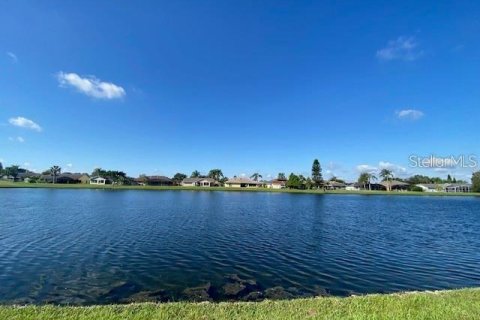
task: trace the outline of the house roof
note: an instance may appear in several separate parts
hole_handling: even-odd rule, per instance
[[[40,174],[29,171],[25,171],[23,172],[19,172],[17,176],[17,178],[21,178],[22,179],[30,177],[37,177],[41,176]]]
[[[255,184],[260,185],[258,184],[263,184],[265,183],[256,181],[246,178],[233,178],[231,179],[230,179],[225,183],[230,184]]]
[[[347,184],[336,181],[329,181],[325,184],[336,187],[345,187],[346,185]]]
[[[431,189],[436,189],[440,187],[441,187],[441,185],[435,184],[418,184],[415,186],[421,186]]]
[[[165,176],[147,176],[147,180],[150,181],[163,181],[170,182],[173,181],[169,178]]]
[[[447,188],[452,187],[472,187],[472,184],[465,183],[463,184],[454,183],[452,184],[447,184],[443,185]]]
[[[182,180],[182,183],[196,183],[202,181],[206,181],[212,183],[218,182],[215,179],[211,178],[186,178]]]
[[[395,180],[390,180],[392,181],[383,181],[379,183],[385,187],[390,186],[392,187],[397,186],[408,186],[409,184],[407,183]]]
[[[92,176],[94,177],[90,177],[90,180],[103,179],[107,179],[100,176]]]

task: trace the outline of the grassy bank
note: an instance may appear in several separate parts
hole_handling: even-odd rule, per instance
[[[114,305],[85,307],[31,306],[24,307],[14,306],[0,306],[0,319],[29,319],[33,320],[54,319],[94,319],[98,320],[131,319],[480,319],[480,289],[463,289],[461,290],[383,295],[372,295],[343,298],[317,298],[282,301],[267,301],[256,303],[241,302],[237,303],[182,303]]]
[[[371,195],[387,195],[404,196],[408,195],[423,196],[480,196],[478,193],[450,193],[438,192],[434,193],[424,192],[404,192],[368,191],[357,191],[337,190],[333,191],[313,190],[278,189],[260,188],[236,188],[214,187],[187,187],[173,186],[169,187],[151,186],[117,186],[107,185],[103,186],[99,185],[81,184],[58,184],[36,183],[12,182],[0,181],[0,188],[45,188],[68,189],[95,189],[118,190],[155,190],[159,191],[174,190],[201,191],[231,191],[254,192],[288,193],[307,194],[348,194]]]

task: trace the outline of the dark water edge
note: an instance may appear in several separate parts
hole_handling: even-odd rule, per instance
[[[330,295],[340,296],[418,290],[449,289],[480,286],[480,199],[473,197],[402,197],[268,193],[167,191],[163,192],[41,189],[5,189],[0,192],[0,304],[56,304],[83,305],[140,302],[193,301],[254,301]]]

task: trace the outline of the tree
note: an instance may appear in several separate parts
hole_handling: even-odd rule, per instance
[[[472,192],[480,193],[480,171],[479,171],[472,173]]]
[[[366,172],[362,172],[364,173],[361,173],[357,181],[359,183],[357,184],[363,185],[363,188],[366,189],[366,185],[368,184],[369,179],[368,175],[370,174]]]
[[[301,186],[301,182],[300,177],[296,175],[293,173],[291,173],[286,184],[287,187],[293,189],[299,189]]]
[[[190,176],[190,178],[199,178],[201,174],[200,173],[200,172],[196,170],[192,172]]]
[[[312,180],[314,184],[315,187],[318,188],[323,185],[324,180],[323,182],[322,169],[320,163],[318,159],[316,159],[313,161],[312,170]]]
[[[345,180],[341,179],[337,177],[333,176],[329,181],[333,181],[341,183],[345,183]]]
[[[97,177],[104,177],[106,175],[106,171],[100,168],[95,168],[92,173],[92,176]]]
[[[450,183],[452,182],[452,178],[450,174],[448,174],[447,178],[447,182]]]
[[[213,179],[217,181],[221,181],[222,180],[224,176],[222,172],[222,170],[218,169],[213,169],[209,171],[208,176],[208,177]]]
[[[173,179],[174,184],[179,185],[180,185],[182,181],[186,178],[187,178],[187,175],[182,173],[176,173],[173,178],[172,181]]]
[[[376,181],[377,179],[377,177],[372,173],[367,173],[367,178],[369,186],[369,190],[371,191],[371,185],[372,181]]]
[[[106,178],[110,179],[113,183],[122,185],[125,184],[128,179],[127,178],[126,173],[125,173],[122,171],[110,170],[106,170],[108,171],[100,172],[104,178]]]
[[[299,177],[300,183],[300,187],[301,189],[305,189],[306,188],[307,178],[302,175],[297,176]]]
[[[50,174],[53,178],[53,184],[57,183],[56,182],[56,177],[61,173],[61,169],[60,167],[55,165],[50,168]]]
[[[382,169],[379,175],[381,178],[382,176],[383,181],[387,181],[387,191],[391,191],[391,183],[390,183],[393,178],[393,174],[391,170],[386,169]]]
[[[3,169],[4,171],[3,166],[3,165],[0,161],[0,175],[3,174]]]
[[[305,182],[305,188],[308,189],[312,189],[313,186],[313,182],[310,177],[307,177],[306,181]]]
[[[277,177],[277,180],[282,181],[287,181],[285,173],[279,173]]]
[[[251,174],[253,175],[249,177],[255,181],[258,181],[260,177],[261,178],[263,177],[262,175],[258,173],[253,173],[255,174]]]
[[[13,181],[15,181],[19,173],[20,168],[19,167],[18,165],[13,165],[9,167],[7,167],[4,169],[5,175],[13,177]]]

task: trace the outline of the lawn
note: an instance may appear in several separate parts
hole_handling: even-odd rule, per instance
[[[255,303],[242,302],[208,303],[191,303],[185,302],[158,304],[147,303],[141,304],[95,306],[85,307],[53,306],[0,306],[0,319],[40,320],[45,319],[94,319],[98,320],[131,319],[457,319],[480,319],[480,289],[463,289],[450,291],[405,293],[401,294],[356,296],[347,298],[325,297],[278,301],[266,301]]]

